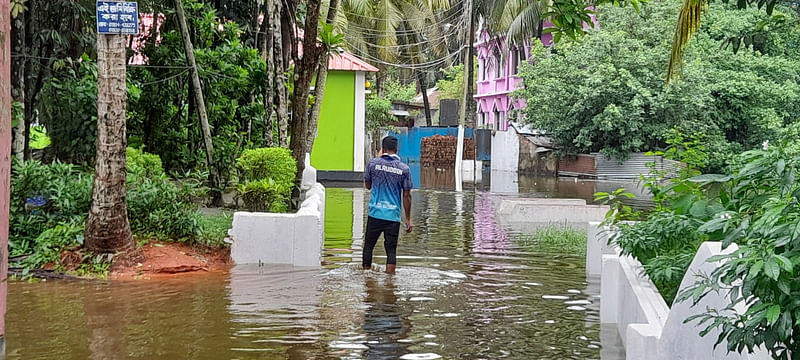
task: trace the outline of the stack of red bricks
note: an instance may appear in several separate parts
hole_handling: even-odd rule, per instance
[[[435,136],[423,138],[421,144],[421,163],[423,167],[452,168],[454,165],[457,147],[457,138],[452,136],[433,135]],[[473,160],[475,157],[475,149],[474,140],[470,138],[464,138],[464,147],[463,160]]]

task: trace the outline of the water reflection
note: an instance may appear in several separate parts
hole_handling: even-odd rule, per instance
[[[366,297],[364,301],[369,307],[365,310],[363,329],[366,335],[368,349],[365,354],[366,359],[378,359],[397,358],[408,353],[407,349],[408,345],[400,342],[398,340],[407,338],[410,328],[410,322],[403,317],[403,310],[397,303],[397,298],[393,277],[387,277],[382,282],[371,276],[365,277]]]

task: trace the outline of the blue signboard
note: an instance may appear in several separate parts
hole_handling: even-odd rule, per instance
[[[97,30],[98,34],[107,34],[138,35],[139,30],[138,21],[138,4],[135,2],[109,1],[97,1],[96,5],[97,21]]]

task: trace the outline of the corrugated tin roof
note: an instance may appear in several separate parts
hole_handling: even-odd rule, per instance
[[[649,156],[644,153],[632,153],[627,160],[622,162],[599,153],[594,153],[591,155],[595,156],[597,176],[598,179],[617,179],[638,180],[641,175],[647,176],[651,174],[650,163],[654,163],[655,170],[659,172],[665,172],[665,178],[671,178],[676,177],[679,170],[683,165],[679,162],[666,159],[660,156]]]
[[[340,53],[332,55],[330,58],[328,69],[331,70],[359,71],[370,72],[378,72],[379,69],[350,53],[346,51],[341,51]]]

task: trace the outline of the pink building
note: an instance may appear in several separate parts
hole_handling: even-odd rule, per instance
[[[519,45],[506,44],[505,36],[497,36],[493,37],[485,30],[480,30],[478,38],[478,42],[474,44],[476,50],[478,62],[478,71],[476,75],[477,87],[476,95],[474,97],[478,104],[476,118],[477,128],[487,128],[503,131],[507,130],[510,122],[521,120],[522,113],[513,111],[524,109],[527,103],[522,99],[511,99],[511,93],[523,86],[522,80],[518,75],[521,64],[530,57],[530,42]],[[553,34],[543,34],[541,40],[546,47],[553,44]],[[552,27],[552,23],[545,22],[544,28]],[[597,24],[595,16],[591,15],[593,22]],[[584,23],[584,29],[588,29],[590,25]]]
[[[522,79],[517,75],[521,65],[530,55],[530,42],[519,45],[506,44],[505,36],[491,37],[487,31],[483,30],[479,32],[479,39],[475,46],[478,60],[477,85],[477,91],[474,97],[478,104],[476,119],[478,127],[504,131],[508,129],[509,121],[515,121],[512,110],[519,110],[525,107],[525,101],[521,99],[512,99],[510,94],[522,86]],[[552,34],[543,34],[542,39],[543,44],[548,45],[552,44]]]

